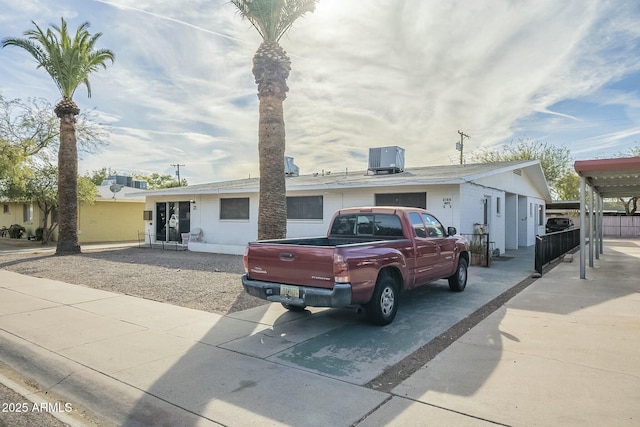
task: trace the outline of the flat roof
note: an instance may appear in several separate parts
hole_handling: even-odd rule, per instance
[[[640,196],[640,157],[627,157],[623,158],[603,159],[578,161],[574,162],[574,170],[582,177],[584,177],[588,185],[604,198],[611,198]]]

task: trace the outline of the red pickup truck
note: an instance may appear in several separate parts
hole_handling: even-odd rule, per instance
[[[327,236],[276,240],[267,240],[249,243],[243,258],[245,273],[242,277],[243,288],[251,295],[274,302],[281,302],[284,307],[293,311],[303,310],[306,306],[323,307],[344,307],[354,305],[364,305],[367,318],[375,324],[386,325],[392,322],[397,312],[400,292],[447,277],[451,291],[460,292],[465,289],[470,256],[468,241],[457,234],[455,227],[444,228],[438,219],[428,211],[416,208],[396,207],[364,207],[343,209],[334,214]]]

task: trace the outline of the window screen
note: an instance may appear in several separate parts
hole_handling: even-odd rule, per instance
[[[376,206],[397,206],[412,207],[426,209],[426,192],[420,192],[418,193],[387,193],[375,194],[375,202]]]
[[[249,220],[249,198],[224,198],[220,200],[220,220]]]
[[[300,197],[287,197],[287,219],[323,219],[323,196],[302,196]]]

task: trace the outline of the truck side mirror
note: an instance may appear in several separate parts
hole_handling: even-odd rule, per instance
[[[457,229],[454,227],[448,227],[447,232],[449,236],[453,236],[457,234]]]

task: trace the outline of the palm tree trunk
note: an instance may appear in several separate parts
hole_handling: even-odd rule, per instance
[[[78,223],[78,215],[77,210],[78,206],[77,191],[78,158],[76,141],[75,116],[79,113],[79,109],[63,108],[59,110],[56,106],[56,112],[60,120],[60,144],[58,156],[58,197],[59,211],[58,218],[59,230],[56,251],[57,255],[75,254],[80,252],[77,235]]]
[[[284,165],[285,143],[285,127],[283,115],[283,102],[280,97],[272,96],[262,96],[259,103],[259,143],[260,173],[260,188],[258,226],[258,240],[286,238],[287,213],[286,204],[286,187]]]
[[[253,60],[253,72],[258,87],[259,109],[259,133],[260,189],[258,223],[258,240],[286,238],[287,218],[286,195],[286,186],[284,169],[285,139],[285,130],[283,105],[288,89],[286,83],[290,69],[290,60],[284,51],[277,42],[265,41],[259,47]]]

